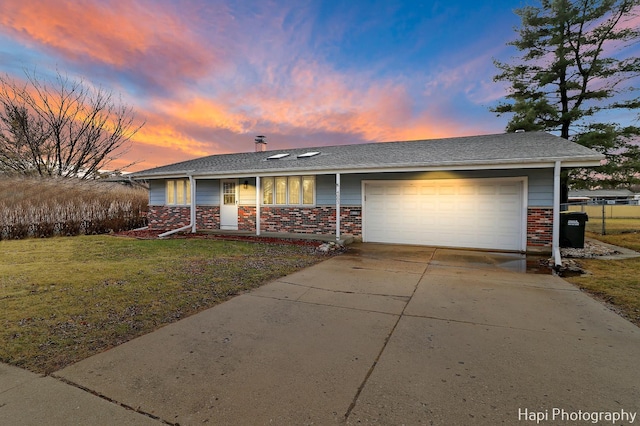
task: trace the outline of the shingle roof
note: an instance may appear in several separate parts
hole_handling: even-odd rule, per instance
[[[627,197],[633,197],[634,193],[630,190],[626,189],[596,189],[594,190],[575,190],[569,192],[569,197]]]
[[[595,151],[545,132],[526,132],[412,141],[370,143],[307,148],[294,148],[260,152],[214,155],[159,167],[131,174],[135,178],[149,178],[179,175],[234,175],[282,172],[303,172],[312,173],[325,171],[342,172],[352,172],[373,170],[429,168],[441,167],[455,169],[463,169],[467,167],[492,166],[512,167],[519,164],[528,166],[556,161],[579,163],[583,165],[597,165],[603,156]],[[315,151],[320,154],[306,158],[297,158],[302,154]],[[271,155],[289,153],[281,159],[268,159]]]

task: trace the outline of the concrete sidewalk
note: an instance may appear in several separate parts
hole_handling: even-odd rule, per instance
[[[281,279],[208,310],[42,378],[12,367],[0,367],[0,424],[84,424],[111,425],[166,424],[500,424],[537,424],[527,415],[549,413],[541,424],[562,424],[552,411],[555,407],[571,416],[580,411],[640,413],[640,330],[558,277],[512,272],[523,269],[524,259],[515,255],[401,246],[356,244],[348,253]]]

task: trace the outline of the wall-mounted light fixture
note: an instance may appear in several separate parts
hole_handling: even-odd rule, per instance
[[[248,189],[248,180],[245,180],[244,183],[244,188],[245,190]]]

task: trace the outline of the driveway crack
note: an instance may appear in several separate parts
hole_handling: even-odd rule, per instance
[[[408,299],[403,308],[402,312],[398,315],[397,319],[389,333],[385,339],[383,344],[373,363],[369,369],[362,382],[358,388],[355,395],[344,416],[343,422],[346,423],[356,405],[360,395],[374,371],[387,346],[387,345],[394,333],[400,321],[405,314],[406,308],[415,294],[419,284],[426,274],[437,250],[437,248],[431,255],[431,257],[427,263],[427,266],[416,282],[411,295]]]
[[[283,280],[279,280],[278,282],[309,289],[324,291],[333,293],[346,294],[353,294],[386,297],[409,301],[413,294],[409,295],[409,296],[397,294],[391,294],[371,292],[360,292],[348,290],[331,289],[323,287],[311,286],[287,281]],[[298,299],[304,296],[305,292]],[[422,274],[420,278],[422,280]]]
[[[179,426],[179,424],[170,422],[148,412],[141,410],[140,407],[136,408],[102,394],[89,388],[57,375],[54,373],[49,376],[56,379],[61,382],[79,389],[90,394],[91,394],[108,402],[119,406],[127,410],[135,412],[139,414],[160,422],[166,425],[175,426]]]

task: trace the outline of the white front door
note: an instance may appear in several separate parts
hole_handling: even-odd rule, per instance
[[[221,194],[220,217],[220,229],[225,230],[238,230],[238,180],[236,179],[221,180]]]

